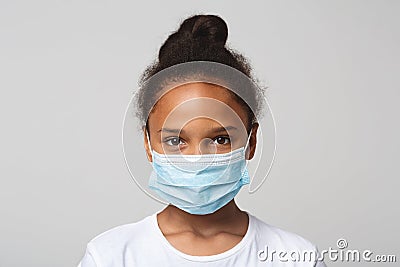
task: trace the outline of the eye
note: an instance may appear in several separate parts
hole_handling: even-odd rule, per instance
[[[169,138],[164,141],[167,145],[172,146],[177,146],[184,143],[182,141],[179,137],[171,137]]]
[[[215,144],[222,145],[230,144],[230,138],[228,137],[223,136],[219,136],[215,138],[214,141]]]

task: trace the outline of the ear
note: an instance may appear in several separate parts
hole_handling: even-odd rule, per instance
[[[251,130],[251,135],[249,139],[249,145],[248,145],[250,150],[246,157],[247,160],[251,160],[254,156],[256,150],[257,138],[257,132],[259,125],[258,123],[253,123]]]
[[[150,136],[149,132],[147,136],[146,132],[147,133],[146,127],[144,126],[142,127],[144,139],[144,145],[147,157],[149,162],[152,162],[152,156],[150,146],[150,141],[148,139],[149,134]]]

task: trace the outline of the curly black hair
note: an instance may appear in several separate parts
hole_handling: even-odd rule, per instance
[[[140,88],[136,96],[136,114],[148,130],[147,118],[152,108],[159,96],[162,86],[158,78],[158,85],[150,84],[146,84],[152,77],[173,66],[178,66],[179,64],[198,61],[219,63],[230,67],[242,73],[248,78],[248,82],[234,82],[239,94],[233,92],[228,90],[247,111],[250,125],[255,122],[257,113],[261,110],[263,102],[263,89],[255,84],[257,84],[251,73],[252,69],[248,61],[244,56],[230,48],[226,44],[228,33],[228,27],[224,20],[218,16],[214,15],[194,15],[184,20],[177,31],[171,34],[159,49],[158,58],[155,62],[148,66],[142,75],[139,84]],[[171,79],[176,79],[176,76],[185,77],[197,75],[196,70],[186,71],[181,70],[173,73],[174,77],[162,77],[163,80]],[[217,75],[216,72],[208,71],[208,73],[203,75],[209,76]],[[213,77],[223,79],[225,77]],[[240,96],[244,96],[244,100]]]

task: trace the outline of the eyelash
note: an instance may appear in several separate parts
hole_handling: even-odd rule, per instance
[[[182,140],[178,137],[170,137],[168,138],[163,142],[170,146],[176,146],[178,145],[171,144],[168,142],[173,142],[171,141],[178,139],[180,143],[181,141]]]
[[[226,145],[231,143],[231,141],[229,137],[225,136],[218,136],[213,139],[213,140],[216,145]],[[182,141],[183,140],[178,137],[170,137],[166,139],[165,139],[164,143],[165,143],[170,146],[177,146],[181,144]],[[225,142],[222,144],[218,143],[217,139],[218,140],[219,138],[223,138]],[[175,139],[175,142],[177,138],[179,140],[179,144],[174,144],[170,142],[173,142]],[[216,141],[217,143],[215,143]]]
[[[226,145],[231,143],[231,141],[229,137],[225,136],[217,136],[217,137],[213,139],[215,143],[219,138],[224,138],[225,141],[228,141],[228,143],[225,143],[225,142],[222,144],[217,143],[217,145]]]

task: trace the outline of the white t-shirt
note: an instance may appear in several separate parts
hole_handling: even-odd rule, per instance
[[[102,233],[92,239],[87,245],[86,253],[77,267],[122,267],[181,266],[187,267],[194,266],[238,266],[242,267],[261,266],[276,267],[280,266],[305,267],[327,267],[322,261],[316,261],[318,250],[311,242],[296,234],[281,229],[265,223],[249,213],[249,223],[247,231],[241,241],[232,248],[222,253],[209,256],[194,256],[183,253],[172,246],[161,232],[157,222],[157,212],[135,223],[118,226]]]

